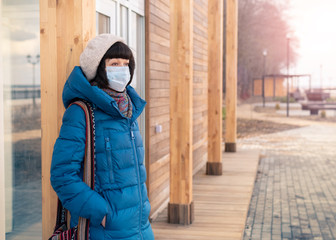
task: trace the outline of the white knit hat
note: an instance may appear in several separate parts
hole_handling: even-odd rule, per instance
[[[109,48],[115,43],[119,41],[125,43],[125,41],[121,38],[111,34],[100,34],[94,38],[89,41],[86,47],[80,56],[80,65],[85,75],[88,80],[92,80],[96,75],[97,69],[101,60]]]

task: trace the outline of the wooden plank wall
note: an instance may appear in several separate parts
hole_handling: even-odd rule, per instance
[[[286,89],[285,82],[284,78],[275,78],[275,97],[281,97],[286,96]],[[265,81],[265,97],[273,97],[274,95],[274,79],[272,78],[266,78]],[[254,96],[261,96],[262,94],[262,80],[260,79],[255,79],[254,82]],[[290,90],[293,91],[294,91],[294,89]]]
[[[276,89],[276,96],[287,96],[286,86],[286,82],[285,78],[276,78],[276,85],[275,83]]]
[[[194,0],[193,14],[194,18],[193,35],[194,33],[193,42],[194,40],[193,57],[193,69],[194,67],[193,76],[193,116],[193,163],[194,173],[196,173],[199,169],[203,167],[207,160],[207,140],[208,134],[207,130],[208,124],[208,60],[208,0]]]
[[[260,79],[255,79],[253,82],[254,86],[253,88],[254,92],[253,91],[253,96],[262,96],[262,80]]]
[[[170,105],[169,103],[170,93],[169,75],[170,61],[170,5],[169,0],[146,0],[146,58],[147,94],[146,98],[148,103],[147,107],[147,138],[146,159],[148,175],[148,193],[152,208],[151,217],[155,217],[159,209],[167,206],[169,195],[170,153],[170,117],[169,113]],[[155,133],[155,125],[162,125],[162,133]]]
[[[272,78],[265,78],[265,97],[274,97],[274,79]]]

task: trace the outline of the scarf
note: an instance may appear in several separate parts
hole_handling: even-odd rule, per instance
[[[114,99],[117,103],[119,110],[125,117],[130,118],[132,117],[132,103],[126,91],[120,93],[115,91],[111,89],[101,89]]]

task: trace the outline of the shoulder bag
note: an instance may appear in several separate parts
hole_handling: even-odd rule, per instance
[[[92,107],[90,103],[81,99],[76,101],[69,105],[69,107],[74,104],[80,106],[83,110],[85,114],[86,122],[86,138],[85,153],[84,162],[83,181],[94,190],[95,154],[94,152],[95,148],[95,128],[94,115]],[[58,198],[56,225],[53,233],[49,240],[89,240],[89,220],[81,217],[79,217],[78,225],[72,228],[68,228],[68,219],[67,221],[68,211],[62,205],[61,201]]]

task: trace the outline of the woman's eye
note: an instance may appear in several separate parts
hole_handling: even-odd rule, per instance
[[[118,66],[118,63],[112,63],[112,66]]]
[[[126,66],[129,66],[129,63],[125,63],[122,65]]]

